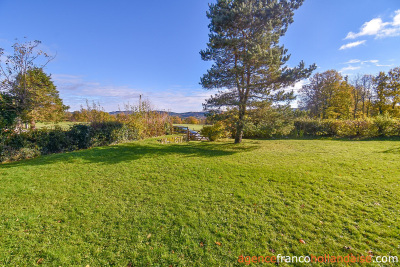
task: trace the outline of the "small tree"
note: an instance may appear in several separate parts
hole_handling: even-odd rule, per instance
[[[310,111],[311,116],[323,119],[332,118],[349,118],[352,107],[352,96],[351,94],[353,87],[349,85],[346,79],[343,79],[342,75],[335,70],[329,70],[322,73],[317,73],[310,78],[310,83],[302,87],[301,92],[301,106]]]
[[[34,129],[37,121],[59,121],[64,118],[65,112],[69,107],[64,105],[54,84],[50,76],[45,73],[42,68],[32,68],[34,69],[29,69],[25,75],[19,74],[16,78],[13,86],[10,91],[11,95],[15,96],[17,105],[21,110],[20,115],[22,120],[30,122],[32,130]]]
[[[235,143],[241,143],[247,109],[260,101],[269,100],[275,102],[289,100],[294,98],[293,92],[286,92],[282,88],[293,85],[298,81],[309,76],[316,67],[315,64],[306,69],[302,61],[295,69],[284,66],[290,57],[284,47],[279,44],[280,37],[284,36],[288,27],[293,21],[294,10],[298,9],[302,4],[304,0],[217,0],[216,4],[210,4],[207,16],[211,21],[209,25],[210,32],[208,48],[200,52],[202,59],[206,61],[214,61],[213,65],[201,79],[202,86],[206,89],[219,89],[218,93],[209,99],[204,105],[205,109],[228,107],[236,107],[238,111],[238,118],[236,122],[236,130]]]
[[[34,104],[39,102],[39,99],[32,99],[32,97],[39,97],[46,94],[39,93],[42,90],[47,91],[46,86],[46,79],[43,69],[54,57],[52,57],[46,53],[38,49],[41,42],[36,40],[23,43],[16,42],[12,47],[14,51],[13,55],[7,55],[5,62],[0,62],[0,91],[8,92],[16,98],[16,103],[18,112],[18,116],[25,120],[29,119],[34,129],[36,116],[34,111],[37,110]],[[0,55],[4,55],[4,49],[0,49]],[[53,102],[58,102],[54,100]]]
[[[178,116],[172,116],[171,119],[173,124],[182,124],[183,123],[182,119]]]
[[[191,116],[185,119],[185,123],[190,124],[198,124],[201,122],[195,117]]]

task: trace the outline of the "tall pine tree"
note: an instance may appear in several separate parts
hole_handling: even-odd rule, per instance
[[[312,65],[306,68],[304,62],[300,62],[296,68],[290,68],[285,65],[290,57],[283,45],[279,43],[280,37],[284,36],[289,26],[293,21],[294,10],[298,9],[302,4],[304,0],[217,0],[216,4],[210,4],[207,16],[211,21],[209,25],[210,30],[208,48],[200,52],[202,59],[206,61],[214,61],[213,65],[201,79],[202,86],[206,89],[218,89],[218,93],[205,102],[205,109],[228,107],[235,107],[238,111],[238,119],[236,123],[236,130],[235,143],[241,143],[247,109],[259,102],[267,100],[273,102],[293,99],[293,92],[286,92],[283,88],[294,85],[297,81],[309,77],[316,66]]]

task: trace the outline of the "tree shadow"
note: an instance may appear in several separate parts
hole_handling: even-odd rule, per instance
[[[263,138],[255,138],[251,140],[300,140],[311,141],[315,140],[322,141],[353,141],[351,142],[358,141],[363,141],[361,142],[370,141],[400,141],[400,136],[386,136],[380,137],[382,136],[376,137],[344,137],[322,136],[305,136],[301,137],[293,136],[287,136],[289,137],[285,137]]]
[[[381,152],[383,153],[387,153],[400,154],[400,147],[398,147],[396,148],[391,149]]]
[[[228,156],[236,153],[250,151],[257,149],[260,145],[251,143],[236,145],[232,143],[193,142],[178,144],[158,144],[155,140],[148,142],[134,142],[102,147],[98,147],[85,150],[56,154],[46,155],[33,159],[19,161],[10,163],[0,164],[0,169],[5,169],[26,166],[33,166],[46,165],[61,162],[67,163],[82,162],[108,164],[116,164],[121,162],[137,160],[146,157],[152,158],[159,157],[166,155],[180,155],[188,158],[193,157],[205,157],[203,158]]]

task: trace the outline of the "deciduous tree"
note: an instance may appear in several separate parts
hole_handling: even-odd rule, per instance
[[[185,119],[185,123],[190,124],[198,124],[200,123],[199,119],[198,119],[195,117],[191,116]]]
[[[377,110],[380,115],[384,114],[387,110],[388,112],[390,108],[389,100],[388,95],[389,97],[388,84],[388,77],[385,72],[381,72],[373,79],[374,89],[374,101],[373,101],[375,109]]]
[[[20,115],[22,120],[29,121],[33,130],[35,127],[36,121],[59,121],[64,118],[65,112],[69,107],[65,106],[59,96],[59,93],[50,76],[45,73],[42,68],[32,68],[27,71],[25,75],[21,73],[16,78],[13,86],[10,91],[11,95],[15,96],[17,106],[21,109]]]
[[[310,83],[302,87],[301,91],[301,106],[310,111],[311,116],[323,119],[332,118],[349,118],[352,108],[352,97],[351,93],[353,89],[351,85],[344,79],[340,73],[335,70],[329,70],[322,73],[317,73],[310,78]]]
[[[54,58],[39,49],[40,41],[28,41],[23,43],[16,42],[13,46],[13,54],[7,56],[5,61],[0,63],[0,90],[10,94],[16,99],[13,104],[17,105],[18,115],[23,120],[31,122],[31,128],[35,128],[35,120],[42,119],[56,120],[66,107],[63,104],[53,83],[48,75],[44,73],[43,68]],[[0,54],[4,55],[4,50],[0,48]]]

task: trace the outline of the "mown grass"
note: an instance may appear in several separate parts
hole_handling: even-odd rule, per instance
[[[56,126],[60,127],[65,130],[66,130],[70,129],[73,125],[78,124],[89,124],[86,122],[70,122],[65,121],[56,123],[50,122],[39,122],[36,124],[36,128],[39,129],[46,128],[50,129],[54,129]]]
[[[203,124],[174,124],[174,126],[182,126],[187,127],[191,130],[198,131],[202,130],[204,126]]]
[[[32,160],[0,165],[0,265],[31,266],[40,263],[50,266],[235,266],[242,266],[237,262],[240,255],[260,256],[273,255],[346,255],[350,253],[357,255],[400,255],[400,141],[282,140],[245,140],[243,144],[235,145],[230,142],[192,142],[188,144],[158,144],[154,138],[149,140],[62,154],[51,155]],[[303,266],[297,265],[279,264],[283,266]]]

